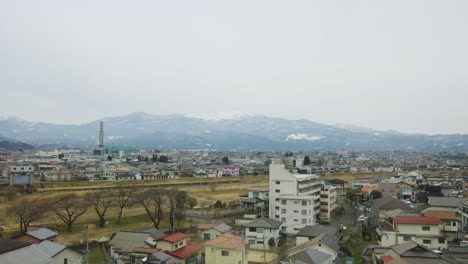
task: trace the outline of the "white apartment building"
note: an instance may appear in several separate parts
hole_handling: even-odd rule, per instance
[[[278,220],[283,223],[281,231],[290,234],[294,234],[307,225],[314,224],[320,212],[320,199],[321,183],[318,175],[310,174],[298,174],[285,168],[284,164],[270,164],[269,187],[270,192],[269,197],[269,214],[270,218]]]
[[[331,217],[331,212],[338,207],[337,202],[337,196],[336,187],[332,185],[323,185],[321,186],[320,197],[320,218],[322,219],[327,218],[325,219],[330,219]]]

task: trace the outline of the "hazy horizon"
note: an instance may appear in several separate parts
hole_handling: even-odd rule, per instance
[[[2,98],[0,116],[15,116],[29,121],[59,124],[81,124],[107,117],[142,112],[152,114],[242,112],[291,119],[304,119],[331,125],[340,123],[379,130],[393,130],[408,133],[443,134],[468,134],[468,112],[465,106],[468,95],[468,28],[468,1],[357,1],[341,2],[335,1],[317,2],[301,0],[292,2],[274,1],[171,1],[167,2],[151,1],[132,2],[104,0],[71,2],[54,0],[38,1],[18,1],[0,2],[0,83]]]

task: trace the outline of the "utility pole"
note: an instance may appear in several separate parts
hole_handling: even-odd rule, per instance
[[[86,225],[86,264],[89,264],[89,227],[90,226]]]
[[[264,263],[266,263],[266,253],[265,238],[265,229],[263,229],[263,251]]]
[[[241,254],[242,260],[242,264],[245,264],[245,248],[244,237],[244,233],[245,232],[241,231],[241,235],[242,247]]]

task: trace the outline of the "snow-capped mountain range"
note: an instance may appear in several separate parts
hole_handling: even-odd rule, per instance
[[[127,146],[153,148],[247,150],[307,150],[330,151],[345,149],[356,151],[379,151],[392,150],[415,151],[451,151],[464,152],[468,151],[468,135],[438,135],[408,134],[391,131],[381,131],[354,127],[325,125],[307,120],[292,120],[267,116],[258,114],[245,114],[237,112],[222,113],[203,115],[189,114],[154,115],[139,112],[123,116],[109,117],[79,125],[59,125],[47,123],[33,123],[17,118],[0,118],[0,136],[35,145],[80,146],[92,146],[97,145],[99,121],[103,121],[105,129],[105,145]]]

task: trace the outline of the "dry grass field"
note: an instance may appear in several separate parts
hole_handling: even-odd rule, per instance
[[[108,188],[124,187],[133,188],[140,190],[160,188],[182,190],[187,192],[189,196],[195,197],[198,201],[198,206],[203,207],[213,205],[218,199],[222,202],[235,202],[239,200],[239,195],[245,194],[248,188],[268,186],[268,176],[251,176],[247,177],[212,178],[194,179],[151,180],[139,181],[99,182],[68,182],[46,183],[42,186],[35,185],[36,192],[28,196],[28,198],[50,201],[57,197],[66,193],[74,193],[84,197],[93,192],[98,192]],[[55,215],[49,214],[32,224],[36,226],[46,226],[60,230],[59,242],[68,244],[79,243],[85,239],[85,225],[90,223],[90,239],[98,240],[104,237],[109,237],[120,230],[136,230],[151,226],[142,206],[137,205],[124,210],[124,215],[120,227],[114,222],[117,217],[117,209],[111,208],[106,215],[109,224],[102,228],[98,228],[98,218],[92,207],[77,220],[71,233],[66,232],[65,226]],[[14,215],[8,215],[6,209],[11,202],[2,202],[0,206],[0,211],[4,216],[4,224],[5,230],[1,232],[4,237],[10,237],[18,233],[18,221]],[[385,174],[351,174],[343,174],[323,175],[322,179],[338,178],[350,182],[355,180],[362,181],[370,180],[378,176],[385,176]],[[161,225],[161,229],[169,229],[168,221],[164,220]],[[16,200],[20,201],[25,195],[23,194]],[[189,225],[195,223],[182,223],[182,225]]]

